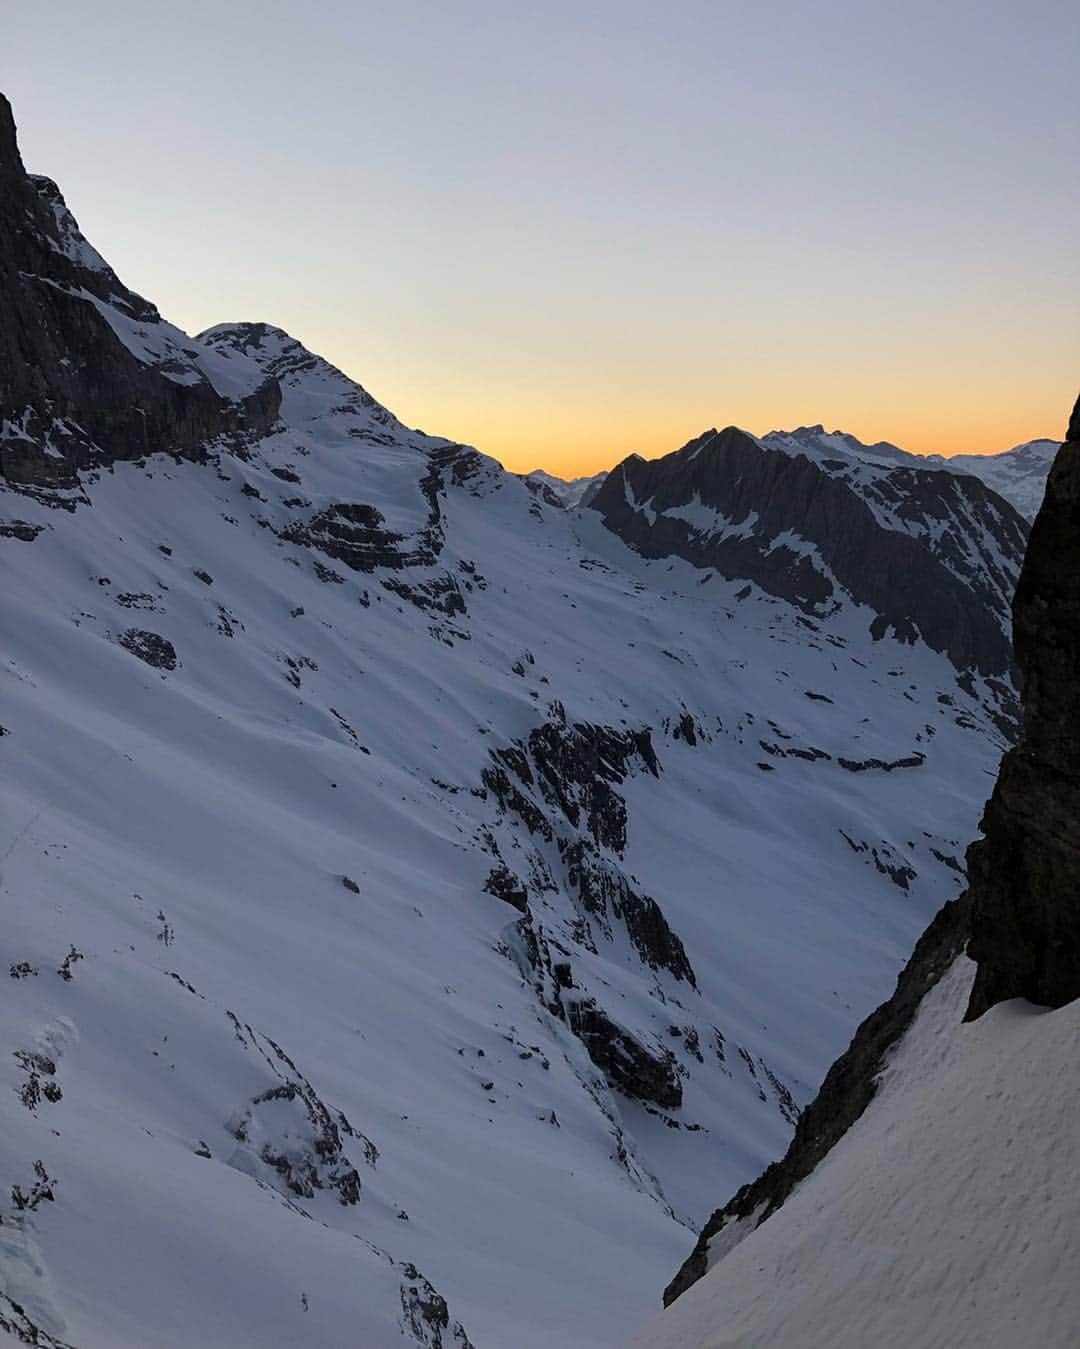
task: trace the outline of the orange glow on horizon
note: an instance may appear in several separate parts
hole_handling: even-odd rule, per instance
[[[632,452],[651,459],[671,453],[709,428],[734,424],[755,434],[816,424],[849,433],[868,445],[883,440],[920,455],[996,454],[1037,438],[1061,439],[1076,393],[1067,387],[1036,389],[1006,386],[963,399],[929,398],[917,409],[900,399],[856,390],[851,397],[735,398],[726,395],[704,396],[690,379],[682,396],[676,387],[660,390],[660,396],[628,397],[629,391],[600,390],[592,401],[581,391],[563,389],[561,400],[539,386],[511,390],[458,383],[443,386],[436,376],[429,386],[420,373],[404,380],[400,369],[373,378],[369,359],[364,385],[409,425],[467,443],[499,460],[509,471],[524,473],[539,468],[568,479],[608,470]]]

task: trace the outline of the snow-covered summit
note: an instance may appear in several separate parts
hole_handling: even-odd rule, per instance
[[[868,445],[842,430],[826,431],[822,424],[803,426],[790,431],[775,430],[761,437],[761,443],[793,453],[802,453],[819,460],[831,458],[852,459],[874,463],[905,464],[911,467],[926,467],[925,459],[884,441]]]
[[[291,422],[321,422],[333,417],[348,417],[352,435],[366,434],[368,438],[383,440],[414,439],[418,445],[429,446],[445,442],[411,431],[354,380],[280,328],[266,323],[250,322],[217,325],[199,334],[195,340],[215,352],[248,361],[281,385],[286,401],[285,418]]]
[[[550,494],[549,499],[569,509],[586,504],[606,478],[606,472],[567,480],[563,479],[539,469],[536,469],[522,476],[526,484]]]
[[[964,471],[978,477],[1011,504],[1029,521],[1034,520],[1045,494],[1047,477],[1062,442],[1044,438],[1030,441],[996,455],[958,455],[944,462],[953,471]]]
[[[827,433],[822,425],[787,431],[773,431],[760,438],[761,443],[787,452],[804,454],[828,468],[839,469],[845,463],[864,481],[873,482],[873,474],[858,474],[858,466],[901,466],[911,469],[971,475],[978,478],[1007,501],[1030,523],[1037,513],[1044,494],[1046,478],[1061,442],[1039,438],[998,454],[964,454],[946,457],[937,454],[916,455],[888,442],[866,444],[840,429]]]

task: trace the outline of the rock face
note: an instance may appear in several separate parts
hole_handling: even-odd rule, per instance
[[[592,1060],[612,1084],[629,1096],[668,1108],[676,1108],[682,1103],[682,1089],[673,1053],[658,1054],[650,1052],[631,1034],[618,1026],[591,1001],[570,1005],[568,1024],[585,1046]]]
[[[1055,1008],[1080,996],[1080,838],[1076,823],[1080,816],[1080,401],[1051,474],[1044,504],[1034,526],[1014,602],[1017,659],[1024,682],[1022,738],[1003,760],[998,782],[981,824],[986,836],[968,849],[969,890],[942,909],[921,938],[890,999],[861,1024],[848,1050],[831,1068],[817,1097],[802,1115],[787,1153],[712,1215],[692,1253],[663,1294],[667,1306],[706,1273],[712,1241],[729,1248],[781,1207],[797,1183],[806,1178],[869,1106],[888,1052],[909,1026],[923,998],[965,948],[978,966],[967,1017],[973,1019],[1001,1000],[1019,997]]]
[[[624,934],[642,965],[696,989],[698,983],[682,942],[655,900],[637,890],[621,864],[627,844],[628,810],[619,788],[638,771],[659,779],[661,770],[648,729],[625,730],[588,723],[568,724],[560,707],[552,718],[512,745],[490,752],[491,763],[483,775],[483,787],[497,807],[496,828],[485,832],[484,847],[497,859],[484,888],[520,912],[512,952],[547,1012],[565,1021],[612,1088],[633,1099],[675,1109],[683,1099],[676,1056],[666,1046],[645,1043],[604,1009],[587,981],[578,958]],[[504,859],[496,834],[509,822],[522,824],[539,847],[527,850],[515,839],[508,848],[527,855],[529,880],[521,878]],[[545,899],[557,888],[553,876],[559,872],[575,906],[571,929],[556,937]],[[543,844],[554,845],[545,858]]]
[[[74,484],[78,470],[163,450],[187,457],[200,457],[209,443],[223,436],[240,445],[246,436],[267,431],[275,418],[280,400],[279,388],[246,364],[227,367],[178,330],[163,322],[154,306],[122,285],[113,271],[82,236],[55,183],[26,173],[19,155],[11,106],[0,94],[0,477],[28,488]]]
[[[1023,733],[1020,743],[1006,755],[982,824],[985,837],[968,851],[973,906],[970,954],[979,966],[967,1016],[972,1020],[999,1001],[1017,997],[1056,1008],[1080,996],[1080,661],[1080,405],[1078,401],[1064,444],[1050,474],[1045,501],[1034,527],[1015,602],[1015,649],[1023,680]]]
[[[960,668],[993,675],[1011,670],[1008,604],[1027,540],[1027,522],[976,478],[901,464],[866,462],[808,452],[795,435],[784,438],[781,449],[732,427],[707,432],[672,455],[649,462],[633,455],[616,467],[589,503],[612,531],[646,557],[676,556],[729,578],[748,578],[767,593],[800,606],[810,616],[830,613],[844,592],[876,612],[871,631],[877,639],[890,631],[901,640],[915,641],[916,633]]]

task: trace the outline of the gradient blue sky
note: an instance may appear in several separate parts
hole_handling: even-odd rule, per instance
[[[1060,436],[1079,381],[1080,3],[1067,2],[717,3],[495,3],[91,0],[4,5],[0,85],[13,101],[27,167],[57,178],[86,233],[127,281],[188,331],[240,318],[274,321],[348,371],[412,425],[476,444],[518,470],[541,464],[567,474],[604,468],[627,452],[665,453],[711,424],[737,423],[755,432],[816,421],[925,452],[993,452],[1038,435]]]

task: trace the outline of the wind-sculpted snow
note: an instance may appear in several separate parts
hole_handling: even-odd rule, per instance
[[[190,341],[222,362],[252,362],[272,394],[263,423],[206,440],[206,427],[229,424],[219,392],[186,451],[163,421],[159,453],[131,454],[126,421],[102,420],[94,454],[63,460],[66,488],[41,482],[34,418],[16,426],[35,448],[22,475],[0,480],[1,628],[0,1049],[0,1324],[88,1349],[401,1343],[475,1349],[613,1346],[646,1316],[712,1205],[782,1151],[803,1105],[860,1018],[888,989],[928,915],[963,883],[957,868],[1005,740],[999,725],[1009,683],[958,668],[919,638],[870,633],[877,612],[849,597],[813,615],[752,580],[633,551],[592,513],[553,505],[475,450],[409,430],[347,378],[277,328],[232,324]],[[57,291],[51,352],[84,349],[118,406],[172,406],[205,386],[177,384],[121,344],[94,303]],[[91,265],[51,246],[51,266]]]

